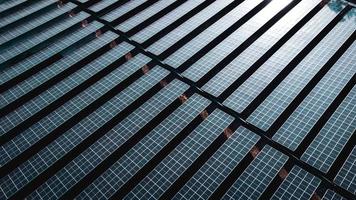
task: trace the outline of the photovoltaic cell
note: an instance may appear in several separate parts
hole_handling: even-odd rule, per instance
[[[341,22],[317,45],[298,65],[278,86],[252,114],[247,120],[266,131],[280,115],[307,84],[327,62],[332,56],[351,35],[356,29],[355,23],[351,21],[347,21],[345,22]],[[346,62],[341,60],[339,65],[338,63],[333,67],[334,71],[336,67],[341,73],[343,71],[340,65],[350,63],[350,57],[348,56],[343,60],[347,60]],[[328,49],[324,47],[328,45]],[[351,71],[351,75],[355,70]],[[325,95],[329,95],[328,91]]]
[[[337,184],[351,192],[351,193],[356,194],[356,152],[356,148],[354,147],[351,153],[347,159],[343,166],[336,177],[334,181]]]
[[[175,80],[170,84],[168,85],[136,111],[113,129],[106,135],[91,146],[84,152],[51,178],[44,184],[37,189],[33,194],[28,197],[33,198],[37,198],[44,197],[49,199],[54,198],[58,198],[76,183],[109,155],[126,141],[136,132],[145,125],[156,115],[170,103],[179,97],[189,86],[179,81]],[[54,187],[56,191],[52,191]],[[109,142],[110,146],[107,146]]]
[[[11,8],[20,4],[26,1],[27,0],[10,0],[8,1],[1,1],[0,4],[0,12],[2,12],[8,9],[12,9]]]
[[[137,42],[141,43],[145,41],[160,31],[165,28],[184,15],[196,7],[203,2],[205,1],[203,0],[197,0],[193,1],[187,1],[172,11],[162,17],[146,27],[131,37],[131,39],[135,40]]]
[[[240,19],[263,0],[258,1],[252,0],[248,0],[243,2],[235,8],[212,25],[208,27],[197,36],[187,43],[182,47],[176,51],[174,53],[164,60],[164,62],[175,68],[177,68],[210,42],[216,38],[228,28]]]
[[[154,15],[165,8],[171,4],[175,2],[175,0],[166,0],[162,1],[159,1],[153,4],[141,12],[132,17],[115,27],[116,28],[121,31],[126,32],[138,25],[150,17]]]
[[[330,118],[304,153],[301,159],[318,169],[326,173],[339,155],[342,149],[346,143],[350,138],[356,129],[356,124],[354,123],[356,115],[356,87],[354,87],[332,116]]]
[[[26,35],[26,32],[30,31],[55,18],[70,11],[71,9],[75,8],[75,5],[71,3],[68,3],[63,6],[56,8],[50,12],[46,12],[40,15],[31,18],[31,21],[24,23],[17,24],[13,26],[12,26],[0,33],[0,45],[2,45],[7,42],[11,40],[21,36]]]
[[[288,157],[270,146],[265,146],[262,150],[253,161],[241,175],[228,191],[223,198],[226,199],[237,199],[241,198],[252,199],[258,199],[263,192],[269,184],[278,173],[285,163],[287,161]]]
[[[130,11],[140,5],[146,1],[144,0],[137,0],[133,1],[130,1],[112,11],[102,16],[103,19],[108,21],[112,21],[116,19]],[[97,11],[102,9],[106,7],[108,4],[104,2],[99,2],[99,3],[94,5],[92,8],[92,10]]]
[[[247,22],[240,27],[240,28],[230,35],[224,40],[198,60],[182,74],[193,81],[197,81],[228,55],[236,48],[240,45],[256,31],[262,26],[278,12],[281,10],[291,2],[291,0],[284,0],[280,1],[273,1],[271,2]]]
[[[45,7],[54,3],[54,1],[49,1],[41,0],[43,1],[38,1],[26,7],[20,9],[13,13],[9,15],[3,16],[5,17],[0,17],[0,28],[1,28],[9,24],[18,20],[31,14],[32,13],[37,11]]]
[[[244,157],[258,140],[260,137],[249,130],[241,126],[232,135],[217,151],[182,188],[175,196],[174,199],[208,199],[217,188],[225,179],[232,171],[236,166]]]
[[[350,67],[356,60],[355,58],[347,59],[348,55],[354,55],[356,51],[354,47],[350,54],[346,54],[345,57],[341,57],[338,61],[320,81],[287,120],[273,137],[274,140],[287,147],[293,150],[295,150],[299,144],[312,128],[313,126],[341,91],[356,72],[356,67]]]
[[[98,12],[106,8],[107,7],[108,7],[117,2],[117,0],[103,0],[99,1],[95,3],[93,4],[95,5],[90,6],[88,9],[95,12]],[[136,2],[138,1],[134,1],[132,2]],[[82,3],[84,2],[82,1],[81,1]]]
[[[188,99],[188,100],[169,116],[136,145],[106,171],[81,193],[77,198],[81,199],[92,198],[109,198],[116,191],[145,165],[177,135],[198,115],[202,112],[205,107],[210,103],[210,101],[198,95],[194,95]]]
[[[238,112],[242,112],[263,90],[283,69],[315,36],[338,14],[325,7],[307,23],[294,35],[275,53],[252,75],[236,90],[225,100],[224,105],[229,107]]]
[[[87,44],[66,55],[60,60],[45,68],[38,73],[32,76],[13,87],[3,93],[1,107],[3,107],[19,98],[49,80],[65,70],[69,68],[74,64],[85,58],[85,57],[94,52],[99,48],[107,44],[111,41],[117,38],[118,36],[112,32],[108,32],[104,37],[97,40],[94,40]]]
[[[2,146],[0,151],[4,156],[0,160],[0,164],[2,165],[14,158],[26,149],[49,133],[79,112],[82,109],[89,105],[128,77],[133,73],[139,69],[150,60],[148,57],[139,54],[127,62],[120,66],[110,74],[70,100],[53,112],[35,124],[15,138]]]
[[[7,175],[1,179],[1,187],[6,197],[10,197],[16,192],[36,177],[81,142],[100,127],[130,104],[136,99],[167,75],[168,71],[158,68],[154,68],[148,75],[135,82],[123,91],[107,102],[102,106],[63,134],[53,142],[40,151]]]
[[[222,93],[247,70],[262,56],[280,39],[293,27],[307,14],[309,13],[311,9],[320,3],[320,0],[304,0],[299,3],[289,12],[282,18],[277,22],[261,36],[257,39],[245,50],[232,61],[203,86],[202,89],[215,96],[218,96]]]
[[[233,118],[219,110],[216,110],[183,141],[157,166],[124,198],[127,199],[158,199],[168,188],[203,152],[211,143],[216,138],[220,135],[223,131],[233,120]]]
[[[98,59],[92,62],[76,72],[67,77],[62,81],[53,86],[4,117],[0,119],[1,129],[4,130],[4,133],[10,130],[17,125],[63,95],[95,74],[117,59],[115,54],[121,52],[121,56],[130,51],[133,47],[126,43],[124,43],[113,50],[108,52]],[[20,84],[2,94],[3,103],[7,100],[12,100],[25,94],[25,92],[29,92],[35,88],[30,88],[37,86],[53,77],[79,60],[76,59],[82,59],[97,48],[106,44],[118,36],[114,33],[108,32],[108,34],[100,39],[92,42],[90,45],[83,47],[78,51],[73,53],[51,66],[31,77],[30,80],[25,80],[24,84]]]
[[[233,1],[231,0],[227,0],[225,1],[216,1],[211,4],[200,12],[189,19],[179,26],[151,45],[147,48],[147,50],[157,55],[159,55],[160,54],[189,33],[222,9],[230,3]]]
[[[344,198],[340,195],[331,190],[327,190],[326,194],[323,196],[322,200],[347,200]]]
[[[282,183],[273,196],[272,199],[310,199],[312,195],[320,183],[321,182],[319,178],[317,178],[304,170],[297,166],[295,166],[289,173],[287,177]]]
[[[0,84],[4,83],[32,68],[44,61],[59,53],[62,55],[65,55],[65,52],[60,52],[74,44],[73,48],[76,48],[75,43],[90,34],[94,34],[94,32],[103,26],[101,23],[94,21],[84,28],[79,28],[73,32],[57,40],[52,43],[47,47],[26,58],[15,64],[10,67],[4,69],[0,75]]]
[[[92,1],[90,0],[75,0],[81,2],[81,3],[85,3],[89,1]],[[108,1],[106,1],[106,2],[107,2]],[[105,1],[105,0],[104,0],[104,1]]]
[[[72,17],[68,17],[63,20],[58,24],[56,24],[46,27],[46,29],[41,31],[42,32],[38,32],[38,34],[32,35],[31,40],[23,40],[9,46],[2,48],[2,51],[0,51],[0,64],[7,60],[12,59],[16,56],[28,50],[50,38],[73,25],[80,22],[89,16],[89,15],[83,12],[81,12]]]

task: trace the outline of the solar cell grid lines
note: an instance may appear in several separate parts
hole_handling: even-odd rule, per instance
[[[81,44],[79,40],[85,41],[94,36],[96,30],[100,29],[103,25],[97,22],[92,22],[85,27],[81,28],[71,33],[67,36],[65,36],[60,40],[56,41],[51,45],[19,62],[15,64],[8,68],[4,69],[0,75],[1,79],[1,84],[7,82],[24,73],[29,73],[30,69],[38,69],[41,67],[38,67],[41,63],[54,60],[55,55],[60,54],[60,55],[65,54],[66,50],[73,48],[74,44]],[[47,53],[51,51],[51,54]]]
[[[353,193],[354,194],[356,193],[356,189],[355,178],[356,180],[355,172],[355,168],[356,152],[356,148],[354,147],[352,151],[341,169],[335,179],[335,182],[339,185],[347,189]]]
[[[273,199],[310,199],[313,194],[315,190],[320,183],[320,180],[297,166],[292,168],[292,170],[288,175],[276,192],[272,198]]]
[[[356,199],[355,133],[356,129],[356,52],[356,9],[354,1],[334,0],[124,0],[32,0],[0,0],[0,199],[262,199]]]
[[[254,144],[258,141],[259,137],[243,127],[239,127],[233,134],[230,139],[225,142],[224,144],[204,165],[187,183],[175,196],[175,199],[206,199],[212,195],[212,194],[222,182],[234,168],[244,157],[252,148]]]
[[[327,190],[326,194],[324,195],[322,199],[325,200],[343,200],[346,198],[344,198],[338,194],[331,190]]]

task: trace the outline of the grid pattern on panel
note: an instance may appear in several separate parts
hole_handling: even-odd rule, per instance
[[[38,27],[47,22],[67,12],[68,12],[75,7],[74,4],[69,3],[61,7],[56,9],[51,11],[52,12],[47,12],[41,15],[36,16],[31,19],[31,21],[24,23],[17,24],[13,26],[9,27],[9,29],[5,30],[4,31],[0,33],[0,45],[1,45],[9,41],[22,35],[26,34],[26,32],[30,31],[37,27]]]
[[[136,173],[156,155],[170,141],[192,120],[210,103],[210,101],[198,95],[193,95],[192,97],[169,116],[136,145],[106,171],[81,193],[78,197],[83,199],[88,198],[108,198],[116,191]]]
[[[260,137],[255,134],[249,130],[243,127],[239,127],[233,134],[201,168],[182,188],[175,196],[174,199],[208,199],[210,196],[230,173],[249,151],[258,140]]]
[[[213,40],[242,17],[257,5],[260,1],[248,1],[243,2],[227,14],[221,18],[216,22],[203,31],[197,36],[187,43],[182,47],[174,52],[174,53],[164,60],[164,62],[175,68],[178,67],[186,61],[193,55],[196,53],[206,45]]]
[[[137,98],[156,84],[169,73],[166,70],[158,68],[153,68],[148,75],[135,82],[118,95],[113,98],[87,117],[73,127],[49,145],[47,146],[34,156],[32,157],[6,176],[1,179],[1,185],[6,196],[10,196],[46,169],[61,157],[81,142],[115,115],[117,114]]]
[[[188,1],[184,3],[167,14],[157,20],[131,37],[131,39],[135,40],[137,42],[141,43],[152,37],[154,35],[165,28],[184,15],[196,7],[203,2],[205,1],[203,0],[197,0],[193,1]]]
[[[307,84],[317,73],[341,46],[351,35],[356,30],[356,26],[354,22],[350,21],[351,22],[340,22],[298,65],[278,86],[266,99],[251,115],[247,120],[259,127],[265,130],[267,130],[278,117],[301,91],[305,88]],[[346,60],[352,59],[350,56],[346,56]],[[333,68],[339,68],[338,63]],[[340,65],[346,64],[341,61]],[[325,48],[326,45],[329,48]],[[345,54],[349,55],[349,53]]]
[[[0,18],[0,28],[18,20],[22,18],[47,6],[55,2],[51,1],[48,1],[42,0],[43,1],[38,1],[33,4],[32,4],[13,13]]]
[[[289,12],[274,25],[269,29],[261,36],[257,39],[245,50],[226,66],[207,83],[201,88],[214,96],[218,96],[226,89],[246,71],[280,39],[295,25],[297,24],[299,20],[307,14],[308,14],[311,9],[321,2],[319,0],[303,0],[298,4]]]
[[[4,69],[0,75],[0,85],[23,73],[27,70],[31,69],[40,63],[50,58],[65,49],[72,46],[81,39],[93,33],[97,30],[102,27],[102,24],[95,21],[84,28],[80,28],[66,36],[54,42],[49,46],[40,51],[39,51],[16,64],[8,68]]]
[[[354,21],[356,8],[343,1],[305,0],[186,0],[182,1],[166,0],[51,0],[0,0],[0,199],[58,199],[62,198],[93,199],[107,199],[118,197],[129,199],[160,199],[168,196],[174,199],[255,199],[267,197],[274,199],[356,199],[356,149],[354,145],[356,92],[355,81],[356,43],[352,40],[356,30]]]
[[[100,0],[102,1],[95,2],[94,5],[91,6],[87,9],[94,11],[94,12],[98,12],[110,6],[116,2],[118,1],[116,0]],[[138,1],[133,1],[136,2]]]
[[[356,58],[347,58],[351,55],[355,55],[356,51],[355,47],[350,49],[353,49],[338,60],[338,61],[321,80],[304,100],[276,133],[273,138],[276,141],[293,150],[296,149],[299,144],[317,121],[340,92],[343,88],[356,72],[356,67],[351,67],[356,62]]]
[[[94,52],[99,48],[105,45],[109,42],[117,37],[117,35],[111,32],[109,32],[106,37],[97,41],[92,41],[92,43],[96,43],[98,45],[87,45],[83,46],[76,51],[73,52],[67,56],[64,57],[60,60],[49,66],[32,76],[6,91],[3,94],[2,98],[4,102],[8,104],[12,102],[34,89],[52,78],[56,76],[90,54]],[[113,52],[109,52],[103,56],[105,56],[111,60],[115,59]],[[124,47],[126,51],[133,49],[131,45],[125,43]],[[75,73],[80,74],[81,70],[85,70],[87,68],[83,68]],[[123,47],[115,49],[113,50],[115,51],[119,50]],[[101,60],[104,61],[109,62],[104,59]],[[104,64],[99,63],[104,66]]]
[[[116,19],[140,5],[146,1],[144,0],[134,0],[136,1],[131,1],[126,3],[118,8],[102,16],[103,19],[108,21],[112,21]],[[110,4],[108,4],[104,2],[99,2],[99,3],[94,5],[91,10],[98,11],[104,8],[109,5]]]
[[[1,5],[0,8],[0,12],[6,11],[7,9],[11,9],[12,7],[16,7],[15,6],[20,4],[26,1],[27,0],[15,0],[13,1],[1,1],[0,4]]]
[[[53,86],[47,90],[26,103],[1,119],[2,130],[5,132],[9,130],[25,120],[66,93],[101,70],[105,68],[110,63],[117,59],[115,54],[123,55],[129,51],[133,47],[125,42],[121,47],[119,46],[112,51],[108,52],[98,59],[87,65],[73,74],[67,77],[62,81]],[[44,79],[51,78],[45,75],[54,76],[56,72],[61,71],[66,67],[68,67],[70,61],[70,57],[65,57],[69,59],[63,59],[56,63],[56,65],[45,69],[41,77],[40,73],[36,74]],[[79,52],[76,52],[79,54],[72,54],[71,61],[75,64],[77,58],[75,57],[81,58]],[[30,78],[35,82],[41,81],[41,78],[36,79],[37,75]],[[8,93],[4,93],[1,99],[5,99]],[[93,52],[96,46],[92,46],[92,50]],[[90,50],[89,46],[86,50]],[[22,89],[19,84],[19,89]],[[62,68],[62,66],[66,66]],[[30,92],[31,90],[27,91]]]
[[[254,33],[278,12],[291,2],[291,0],[285,0],[281,1],[273,1],[271,2],[247,22],[240,27],[240,28],[230,35],[224,40],[198,60],[183,73],[183,75],[192,80],[197,81],[228,55]]]
[[[116,2],[118,1],[115,0],[103,0],[96,2],[92,5],[89,7],[87,8],[90,10],[96,12],[98,12],[110,6]],[[86,0],[89,1],[91,0]]]
[[[292,170],[289,173],[287,177],[282,183],[273,196],[272,199],[310,199],[312,195],[320,183],[320,179],[317,178],[304,170],[297,166],[294,166]]]
[[[322,198],[322,200],[347,200],[344,198],[340,195],[333,191],[329,189],[328,189],[325,194]]]
[[[223,130],[232,122],[233,118],[219,110],[216,110],[200,125],[176,148],[153,170],[124,198],[129,199],[158,199],[168,188],[194,161]]]
[[[166,0],[162,1],[159,1],[156,3],[150,6],[138,14],[137,14],[129,19],[122,23],[115,27],[118,29],[125,32],[128,31],[136,26],[145,20],[154,15],[165,8],[166,7],[175,2],[175,0]]]
[[[337,15],[328,8],[324,8],[316,15],[306,24],[294,35],[275,53],[252,75],[236,90],[232,93],[224,103],[227,106],[238,112],[242,112],[263,90],[303,48]]]
[[[324,172],[327,172],[340,153],[344,146],[356,129],[356,123],[355,125],[356,115],[356,87],[354,87],[345,99],[340,105],[324,126],[320,131],[314,140],[303,154],[302,159],[311,165],[319,169]]]
[[[86,90],[81,93],[47,116],[16,137],[14,139],[3,145],[0,151],[2,151],[4,156],[0,160],[1,165],[9,161],[29,147],[50,132],[59,126],[68,119],[72,117],[82,109],[100,97],[133,73],[141,68],[145,64],[151,59],[141,54],[139,54],[121,66],[120,66],[110,74],[99,81]]]
[[[174,81],[168,85],[160,92],[151,99],[149,100],[129,117],[124,121],[114,128],[108,135],[101,138],[93,145],[75,159],[56,174],[49,179],[46,183],[41,186],[32,194],[28,197],[35,198],[44,197],[49,199],[53,198],[57,198],[61,196],[84,176],[92,170],[102,161],[136,132],[145,125],[156,115],[188,88],[188,86],[182,82]]]
[[[253,161],[241,175],[237,180],[227,192],[224,197],[224,199],[236,199],[240,198],[253,199],[258,199],[268,185],[277,174],[287,160],[288,158],[287,156],[273,148],[269,146],[265,146],[262,150]]]
[[[43,42],[48,39],[73,25],[80,22],[89,16],[89,15],[83,12],[79,12],[76,16],[72,17],[67,17],[58,24],[54,24],[50,26],[46,27],[46,29],[41,31],[34,35],[31,35],[31,40],[22,40],[22,41],[4,48],[2,50],[0,53],[0,63],[2,63],[7,60],[12,59],[16,56]],[[44,22],[39,22],[42,23]]]
[[[222,9],[230,3],[233,1],[231,0],[228,0],[224,1],[216,1],[211,4],[200,12],[192,17],[176,28],[157,41],[153,44],[148,47],[147,50],[157,55],[161,54],[163,52],[178,41],[188,34],[197,27]]]
[[[356,148],[354,147],[350,155],[349,156],[341,169],[335,179],[335,183],[339,185],[348,190],[354,194],[356,194]]]

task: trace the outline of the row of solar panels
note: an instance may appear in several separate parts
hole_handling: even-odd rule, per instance
[[[355,176],[355,81],[355,8],[341,4],[335,11],[330,9],[331,4],[315,0],[275,1],[250,0],[240,1],[139,1],[88,1],[82,4],[38,0],[34,1],[13,0],[1,3],[0,24],[1,106],[1,199],[22,197],[43,198],[133,198],[254,198],[285,197],[306,198],[316,194],[326,199],[340,195],[354,199],[356,191]]]

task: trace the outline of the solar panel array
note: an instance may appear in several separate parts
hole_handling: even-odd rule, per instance
[[[167,0],[64,0],[58,1],[32,0],[0,1],[0,154],[0,199],[212,199],[356,199],[356,83],[356,9],[353,1],[331,0],[183,0],[179,1]]]

